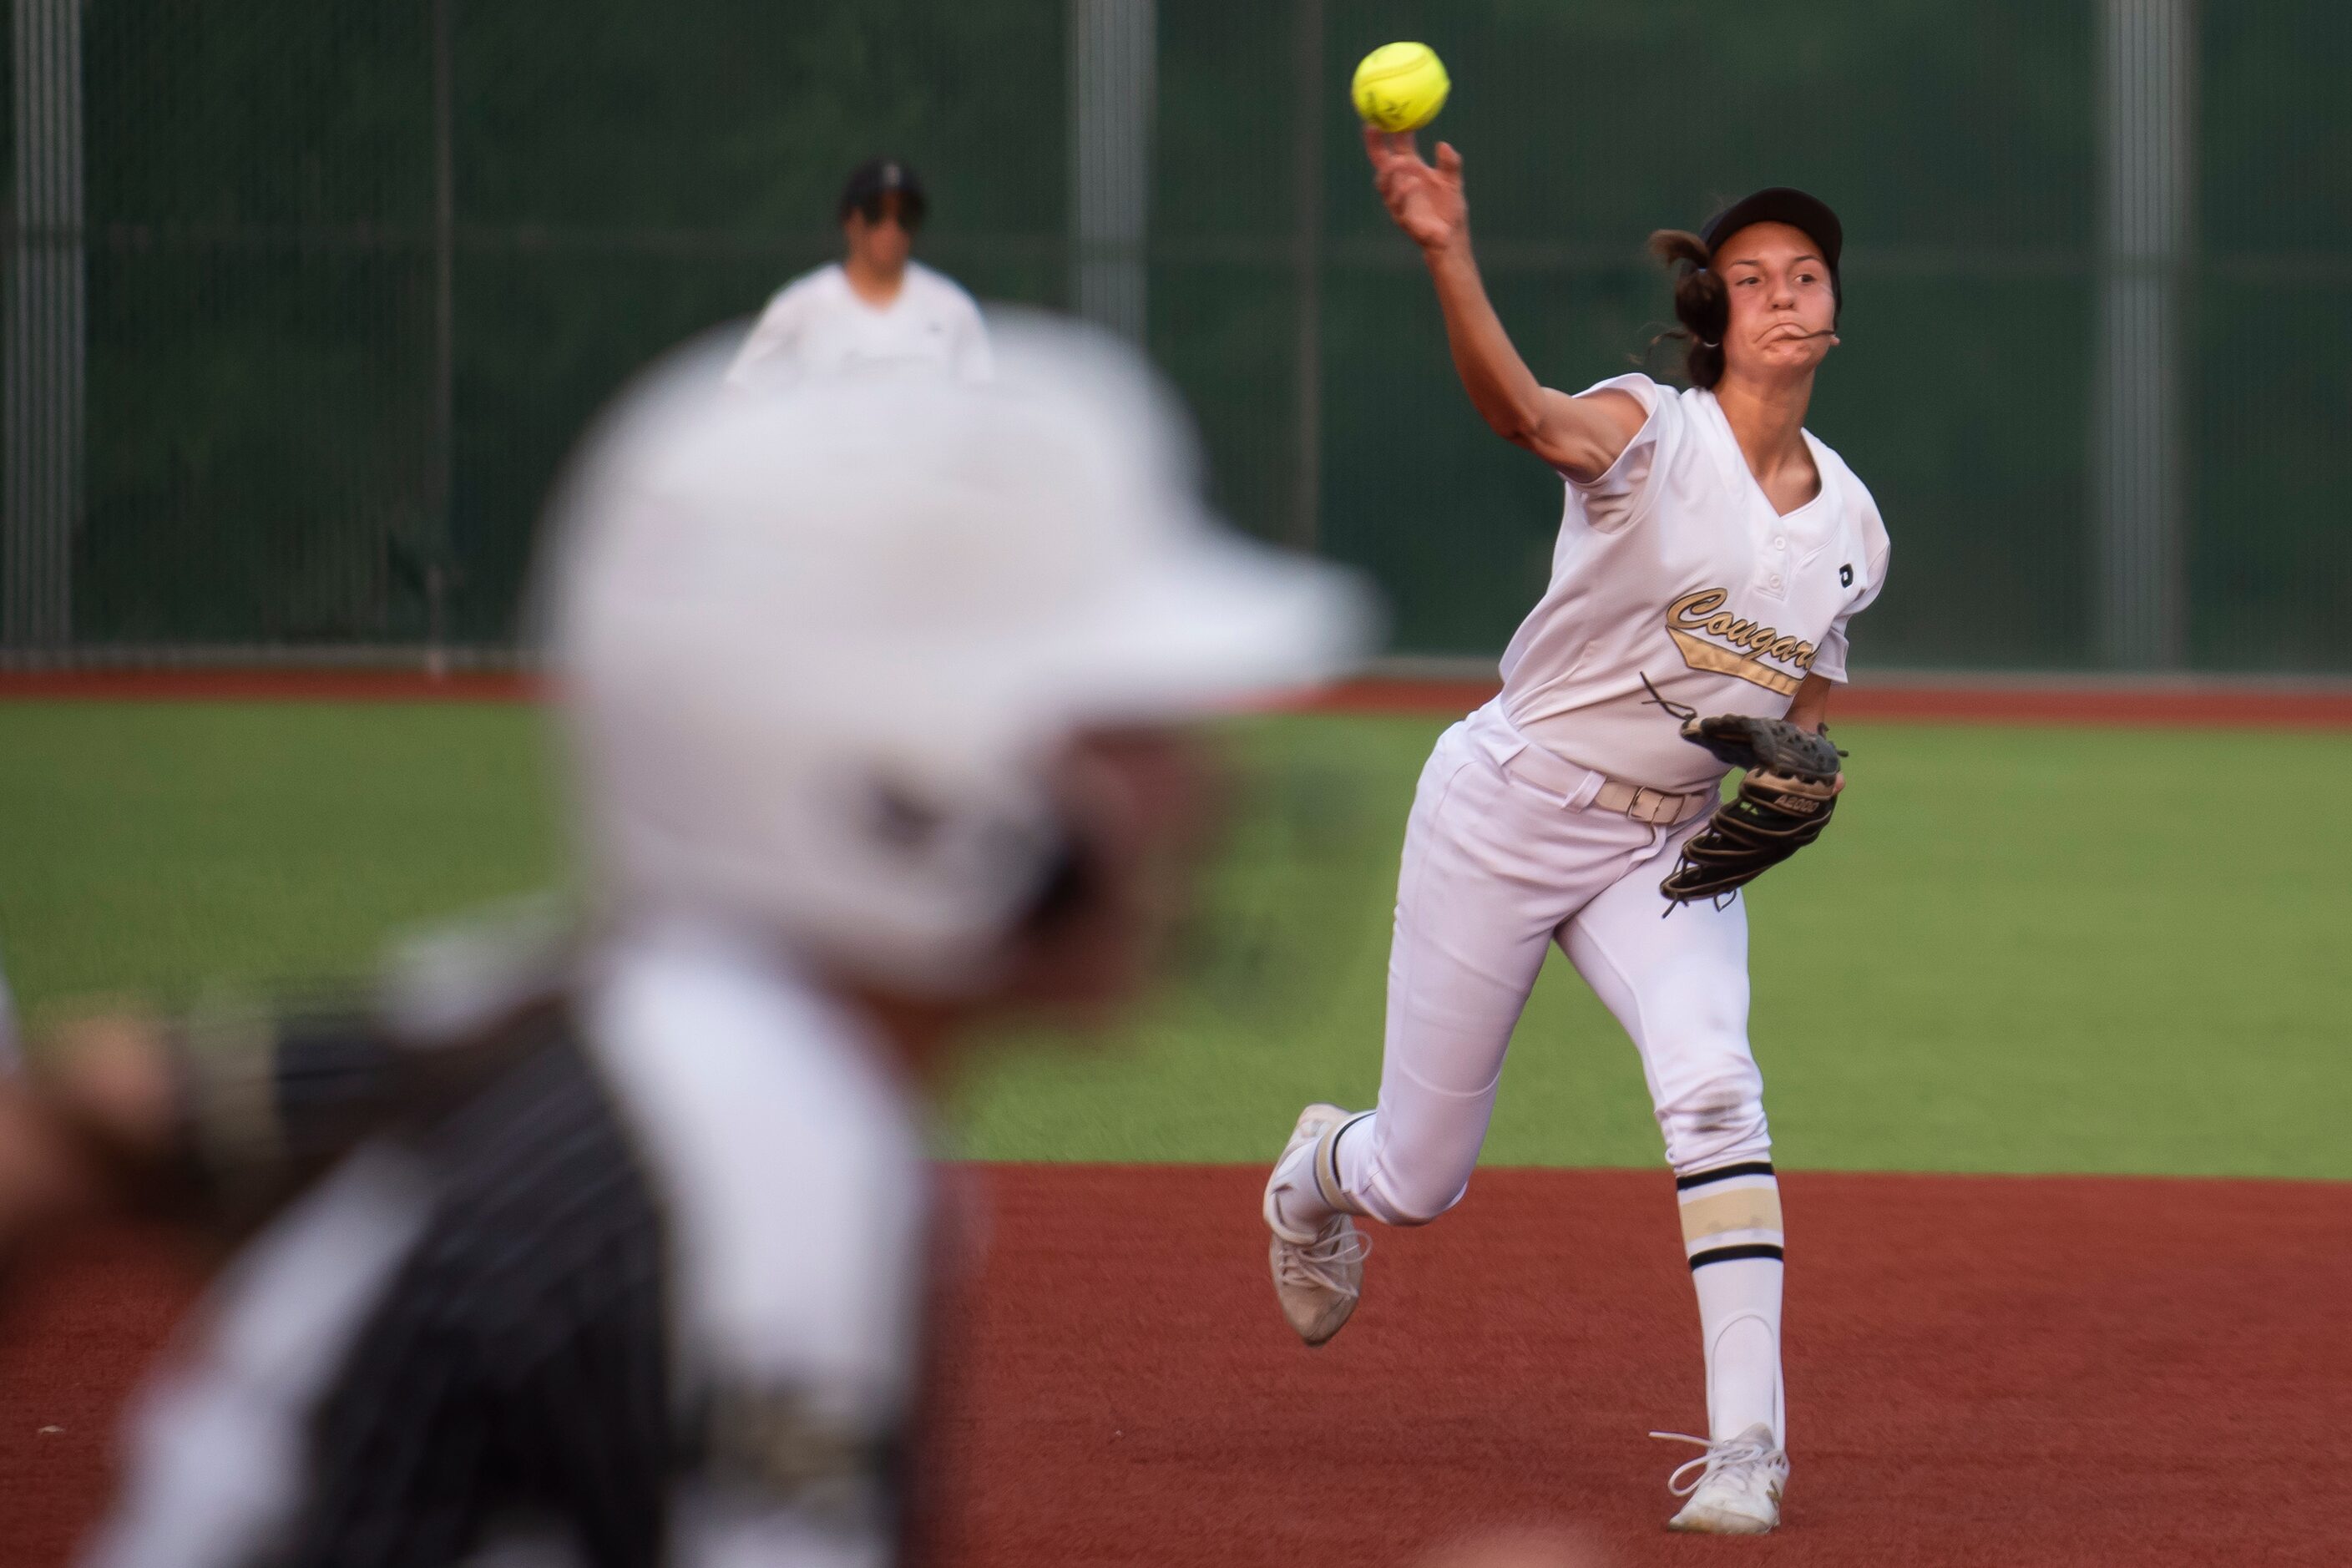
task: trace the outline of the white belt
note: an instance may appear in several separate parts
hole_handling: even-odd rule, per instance
[[[1521,735],[1496,709],[1489,707],[1472,718],[1475,726],[1482,718],[1500,731],[1491,738],[1503,743],[1496,763],[1505,773],[1519,776],[1557,795],[1571,809],[1598,808],[1651,825],[1676,825],[1717,805],[1718,795],[1713,789],[1680,795],[1617,780],[1556,755]]]

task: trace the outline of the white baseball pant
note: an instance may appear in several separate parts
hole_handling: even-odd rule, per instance
[[[1535,746],[1491,703],[1445,731],[1422,773],[1405,837],[1391,959],[1383,1072],[1376,1111],[1348,1123],[1328,1152],[1339,1193],[1322,1192],[1303,1163],[1295,1180],[1276,1179],[1285,1220],[1310,1233],[1339,1205],[1396,1226],[1427,1224],[1463,1198],[1486,1133],[1507,1048],[1548,949],[1555,942],[1634,1041],[1680,1192],[1686,1253],[1693,1262],[1707,1354],[1710,1426],[1721,1437],[1759,1420],[1784,1433],[1780,1378],[1780,1217],[1759,1070],[1748,1047],[1746,900],[1670,908],[1657,889],[1685,839],[1706,825],[1705,810],[1676,826],[1653,826],[1591,805],[1605,778]]]
[[[1484,1140],[1507,1047],[1548,949],[1555,941],[1634,1041],[1671,1164],[1679,1174],[1769,1158],[1759,1073],[1747,1041],[1748,992],[1745,900],[1670,909],[1657,889],[1684,838],[1704,826],[1706,813],[1667,828],[1588,805],[1604,780],[1524,741],[1492,703],[1445,731],[1423,770],[1405,837],[1390,967],[1384,1063],[1377,1116],[1349,1131],[1336,1152],[1346,1192],[1367,1214],[1391,1224],[1424,1224],[1460,1201]]]

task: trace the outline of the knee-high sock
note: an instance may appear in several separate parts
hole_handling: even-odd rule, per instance
[[[1786,1444],[1780,1347],[1784,1261],[1782,1223],[1776,1179],[1769,1163],[1754,1161],[1678,1176],[1677,1184],[1683,1230],[1700,1312],[1706,1369],[1710,1436],[1718,1439],[1735,1436],[1759,1422],[1769,1426],[1780,1447]]]
[[[1339,1156],[1340,1135],[1357,1131],[1360,1124],[1369,1123],[1373,1112],[1355,1113],[1320,1139],[1296,1151],[1276,1168],[1273,1181],[1273,1196],[1277,1217],[1284,1226],[1302,1235],[1312,1235],[1335,1214],[1366,1212],[1350,1197]],[[1369,1127],[1360,1133],[1360,1142],[1369,1143]]]

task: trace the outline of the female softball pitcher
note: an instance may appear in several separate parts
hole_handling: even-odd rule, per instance
[[[1442,142],[1433,167],[1407,136],[1367,132],[1366,142],[1389,215],[1423,249],[1463,385],[1495,431],[1554,467],[1567,486],[1549,588],[1505,651],[1500,695],[1444,733],[1423,772],[1406,830],[1390,967],[1383,1075],[1376,1110],[1306,1108],[1265,1192],[1274,1279],[1286,1318],[1310,1345],[1334,1335],[1356,1305],[1366,1244],[1349,1216],[1423,1225],[1462,1199],[1485,1134],[1507,1046],[1549,945],[1556,942],[1634,1041],[1673,1170],[1703,1328],[1710,1441],[1672,1478],[1677,1530],[1757,1534],[1774,1528],[1788,1469],[1780,1349],[1783,1234],[1758,1068],[1748,1040],[1747,909],[1721,868],[1762,845],[1765,864],[1817,833],[1842,781],[1822,731],[1832,684],[1845,678],[1848,621],[1880,592],[1889,543],[1870,494],[1842,460],[1802,428],[1815,374],[1837,338],[1841,224],[1822,201],[1783,187],[1748,196],[1693,234],[1654,234],[1652,252],[1684,268],[1674,288],[1692,388],[1678,393],[1638,374],[1616,376],[1573,396],[1538,385],[1489,305],[1472,252],[1459,154]],[[1715,811],[1727,760],[1752,764],[1739,800]],[[1828,762],[1800,784],[1790,749]]]

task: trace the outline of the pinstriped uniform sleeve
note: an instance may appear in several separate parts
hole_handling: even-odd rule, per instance
[[[672,1434],[667,1398],[661,1229],[653,1200],[599,1086],[572,1050],[553,1050],[535,1058],[454,1120],[442,1135],[447,1183],[425,1233],[394,1281],[318,1409],[311,1431],[312,1488],[282,1562],[289,1568],[418,1568],[457,1561],[482,1546],[494,1525],[562,1541],[581,1562],[612,1566],[658,1562],[667,1527]]]

